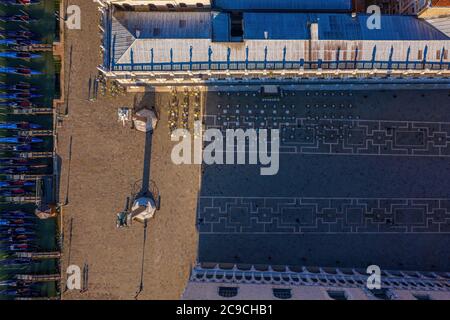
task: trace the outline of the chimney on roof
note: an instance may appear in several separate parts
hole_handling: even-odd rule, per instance
[[[319,40],[319,26],[317,22],[310,24],[310,34],[311,40]]]

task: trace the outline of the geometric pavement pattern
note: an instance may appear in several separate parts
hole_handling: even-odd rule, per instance
[[[214,233],[250,233],[255,234],[338,233],[450,233],[450,199],[412,199],[400,198],[396,199],[374,198],[312,198],[290,197],[211,197],[201,196],[198,202],[198,229],[201,234]]]
[[[391,155],[404,156],[433,156],[450,157],[450,123],[444,122],[399,121],[340,119],[314,119],[306,118],[265,116],[261,118],[249,115],[243,116],[225,116],[209,115],[204,118],[207,129],[214,128],[222,130],[239,128],[244,130],[249,128],[264,129],[280,129],[280,153],[363,155],[374,155],[387,156]]]

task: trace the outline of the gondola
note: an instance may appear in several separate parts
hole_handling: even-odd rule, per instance
[[[40,143],[44,142],[44,140],[40,138],[30,137],[0,137],[0,144],[15,144],[34,143]]]
[[[32,213],[20,211],[19,210],[17,211],[1,211],[0,214],[0,219],[2,219],[2,218],[11,220],[18,219],[34,219],[37,217]]]
[[[8,234],[20,234],[35,235],[35,234],[34,230],[31,230],[29,225],[28,227],[16,226],[18,227],[10,227],[9,229],[1,231],[3,232],[1,233]]]
[[[33,99],[42,97],[42,95],[37,94],[33,94],[25,92],[17,92],[19,93],[5,94],[0,94],[0,100],[18,100],[16,101],[24,100]]]
[[[0,41],[0,45],[17,45],[18,41],[17,39],[1,39]]]
[[[4,39],[0,39],[0,45],[5,46],[18,46],[29,45],[33,43],[28,39],[22,38],[21,38],[2,38]]]
[[[8,259],[6,260],[0,260],[0,264],[3,268],[8,267],[14,267],[31,264],[33,262],[32,259]],[[2,285],[5,286],[13,287],[17,286],[18,281],[0,281],[0,288]]]
[[[0,165],[8,165],[12,166],[17,165],[21,166],[26,165],[33,165],[33,164],[30,160],[22,158],[12,158],[8,159],[0,159]]]
[[[18,145],[0,145],[0,151],[15,152],[25,152],[32,151],[32,146],[29,144],[22,144]]]
[[[5,51],[7,52],[0,52],[0,58],[22,59],[30,60],[31,59],[37,59],[42,57],[42,56],[38,54],[34,54],[29,52],[11,52]]]
[[[0,281],[0,287],[11,287],[16,286],[17,282],[18,281],[10,280],[6,280],[4,281]],[[0,266],[2,263],[2,261],[0,261]]]
[[[14,225],[10,224],[8,225],[4,224],[6,225],[0,225],[0,226],[2,229],[2,234],[31,234],[35,231],[34,228],[35,224],[23,225]]]
[[[30,213],[28,213],[23,211],[17,210],[13,211],[0,211],[0,218],[1,216],[1,215],[6,214],[21,214],[25,215]]]
[[[34,234],[17,234],[13,233],[13,234],[6,235],[1,235],[0,238],[0,242],[3,238],[3,240],[7,240],[11,239],[16,240],[34,240],[36,239],[36,235]]]
[[[38,108],[38,106],[34,105],[34,104],[27,100],[21,100],[23,101],[18,101],[6,103],[0,103],[0,107],[6,107],[18,109],[25,109]]]
[[[29,165],[31,164],[28,159],[18,158],[16,159],[0,159],[0,165],[21,165],[21,166],[25,165]]]
[[[1,16],[0,19],[1,22],[9,22],[26,23],[30,23],[38,21],[36,19],[32,19],[28,14],[24,13],[22,14],[18,14],[10,16]]]
[[[26,225],[26,221],[23,219],[4,219],[0,218],[0,225],[15,225],[22,226],[22,228],[25,223]]]
[[[38,293],[36,291],[32,290],[30,286],[25,285],[25,286],[20,285],[20,286],[10,289],[1,290],[0,292],[0,296],[17,297],[32,296],[36,296]]]
[[[44,169],[48,167],[48,164],[37,164],[39,163],[33,164],[28,164],[24,165],[19,163],[20,164],[15,165],[3,166],[0,167],[5,168],[23,168],[23,170],[28,170],[30,171],[38,169]],[[26,168],[26,169],[24,168],[25,166]]]
[[[17,89],[13,87],[7,88],[1,88],[0,86],[0,92],[2,92],[4,94],[19,94],[17,93],[24,94],[35,94],[36,89]]]
[[[5,39],[0,39],[0,45],[5,46],[12,47],[12,48],[20,46],[30,46],[35,44],[39,44],[39,42],[25,38],[3,38]]]
[[[27,173],[33,170],[38,168],[33,168],[26,166],[19,166],[17,167],[12,167],[0,168],[0,174],[22,174]],[[40,167],[43,168],[45,167]]]
[[[11,237],[2,236],[1,238],[0,236],[0,243],[7,244],[26,244],[31,243],[36,241],[36,238],[34,237],[29,237],[25,236],[19,237],[15,237],[11,236]]]
[[[36,241],[36,238],[33,236],[24,235],[20,235],[18,236],[1,236],[0,239],[0,243],[13,243],[20,244],[32,242]]]
[[[24,225],[18,226],[4,226],[0,225],[0,229],[2,234],[5,235],[20,235],[37,236],[37,235],[34,229],[35,225],[36,224],[28,224],[30,225],[22,226]]]
[[[4,234],[2,232],[2,235],[0,235],[0,241],[5,240],[15,239],[16,240],[32,240],[36,239],[36,235],[34,234],[16,234],[18,233]]]
[[[4,197],[8,197],[21,196],[25,195],[28,193],[25,189],[19,188],[14,188],[16,189],[6,190],[0,190],[0,196]]]
[[[16,6],[26,6],[39,4],[41,2],[38,0],[0,0],[1,5],[2,4],[6,4]]]
[[[3,251],[9,252],[20,251],[30,250],[35,248],[36,247],[35,245],[18,243],[8,244],[1,244],[0,242],[0,250]]]
[[[0,212],[0,218],[4,217],[8,217],[9,216],[12,218],[18,218],[18,219],[30,217],[34,217],[32,214],[21,211],[3,211],[5,212]]]
[[[15,297],[21,296],[21,295],[26,293],[29,291],[18,290],[14,289],[11,289],[7,290],[1,290],[0,292],[0,296],[4,296]]]
[[[1,251],[10,252],[21,252],[35,249],[36,247],[35,245],[25,244],[0,244],[0,249]]]
[[[9,85],[2,83],[0,85],[0,90],[6,90],[9,92],[28,92],[35,91],[38,89],[33,87],[32,86],[30,83],[24,82],[20,82],[13,85]]]
[[[35,36],[34,33],[31,32],[27,30],[23,30],[7,31],[2,30],[1,32],[0,30],[0,37],[4,38],[17,39],[27,39],[32,38]]]
[[[41,298],[40,295],[40,293],[32,290],[26,289],[28,290],[15,290],[11,289],[13,290],[4,290],[4,294],[1,290],[0,293],[0,295],[6,296],[9,298],[19,299],[38,298],[38,299]]]
[[[0,226],[16,226],[25,227],[30,225],[34,225],[34,223],[28,222],[24,219],[15,219],[17,218],[11,219],[4,219],[0,218]]]
[[[0,130],[34,130],[39,129],[42,127],[40,125],[28,122],[16,122],[12,123],[0,123]]]
[[[0,241],[10,240],[12,240],[10,239],[19,241],[24,240],[30,241],[32,240],[36,240],[36,236],[35,235],[19,234],[12,234],[10,235],[1,235],[0,237]]]
[[[14,233],[8,236],[26,236],[31,238],[35,238],[35,240],[37,236],[36,233],[26,233],[18,234]],[[2,237],[6,237],[9,235],[5,235]]]
[[[31,213],[20,211],[3,211],[1,212],[0,213],[0,220],[1,218],[12,219],[26,219],[30,218],[35,219],[36,217]]]
[[[36,226],[37,225],[33,222],[24,222],[21,224],[15,224],[9,220],[6,220],[0,219],[0,228],[2,233],[7,232],[5,234],[9,234],[8,232],[10,232],[10,234],[31,234],[30,232],[34,232],[34,230],[30,230],[30,228],[32,228]]]
[[[23,281],[17,280],[3,280],[5,281],[0,281],[0,287],[23,287],[27,286]],[[0,265],[4,264],[5,265],[10,265],[16,262],[19,264],[23,264],[19,261],[27,262],[25,263],[29,263],[32,261],[29,259],[10,259],[8,260],[0,261]]]
[[[36,185],[37,184],[33,181],[0,181],[0,188],[7,188],[22,187],[26,188],[35,187]],[[17,183],[20,182],[21,184]],[[1,213],[0,216],[1,218]]]
[[[29,68],[25,68],[5,67],[1,67],[0,69],[0,73],[10,74],[28,76],[36,75],[40,75],[44,74],[42,72],[33,70]]]
[[[28,218],[34,219],[37,217],[32,214],[27,212],[19,211],[4,211],[0,212],[0,220],[1,218],[12,219],[30,219]]]
[[[2,215],[0,218],[8,219],[12,220],[14,219],[27,220],[36,220],[36,216],[28,215],[24,216],[8,215]],[[1,238],[1,234],[0,236]]]

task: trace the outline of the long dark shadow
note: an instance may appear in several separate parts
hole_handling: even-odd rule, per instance
[[[69,69],[67,91],[66,100],[66,106],[64,114],[66,117],[69,113],[69,104],[70,94],[71,82],[72,64],[73,51],[73,47],[72,44],[70,48],[69,59]]]
[[[61,180],[62,166],[63,165],[61,156],[57,154],[55,155],[56,159],[56,162],[55,160],[56,165],[56,169],[55,171],[56,173],[54,181],[55,181],[55,185],[53,193],[54,201],[56,203],[60,203]]]
[[[145,251],[147,236],[147,231],[148,223],[146,222],[145,221],[144,228],[143,240],[142,255],[141,269],[140,282],[139,287],[137,292],[136,293],[135,298],[137,301],[137,299],[144,288],[144,276],[145,256]]]
[[[151,161],[152,143],[152,139],[153,133],[151,132],[147,132],[146,135],[145,145],[144,158],[144,163],[142,181],[142,185],[140,194],[143,195],[147,194],[151,191],[149,190],[150,182],[150,175]]]
[[[68,253],[67,265],[71,266],[71,255],[72,247],[73,229],[73,216],[70,220],[69,231],[69,241],[68,248],[69,246]],[[67,283],[66,283],[64,288],[64,292],[65,292],[69,289],[67,287]]]
[[[70,179],[71,164],[72,154],[72,146],[73,138],[71,135],[69,145],[68,169],[67,178],[66,192],[66,196],[64,205],[68,205],[69,201],[69,197]]]
[[[144,155],[144,160],[141,191],[140,191],[138,196],[147,196],[151,194],[150,186],[151,164],[152,142],[153,134],[152,130],[146,133]],[[145,252],[147,237],[147,229],[148,225],[147,220],[144,224],[144,229],[143,238],[141,270],[140,281],[138,289],[136,293],[135,297],[136,301],[144,288],[144,276],[145,256]]]
[[[91,75],[88,81],[88,95],[87,100],[90,101],[91,101],[91,97],[92,81],[92,77]]]

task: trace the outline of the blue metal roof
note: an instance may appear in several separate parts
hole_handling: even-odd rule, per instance
[[[354,18],[348,13],[253,13],[243,13],[244,39],[264,39],[267,31],[268,39],[293,40],[310,39],[309,28],[309,23],[319,23],[319,40],[448,40],[449,38],[427,22],[412,16],[396,16],[382,15],[381,20],[381,30],[368,30],[367,25],[368,15],[359,15]],[[219,12],[186,12],[160,13],[152,12],[148,13],[132,12],[125,15],[117,15],[114,29],[118,35],[117,41],[129,44],[131,38],[166,39],[183,39],[187,38],[202,39],[211,39],[218,42],[226,42],[231,41],[230,27],[231,22],[229,13]]]
[[[352,9],[352,0],[214,0],[212,8],[224,10],[292,10],[325,11],[341,11],[343,10],[348,11]]]
[[[135,38],[180,39],[186,38],[209,39],[211,36],[211,14],[208,12],[166,12],[162,13],[156,12],[129,12],[125,13],[121,12],[115,15],[115,19]],[[123,33],[123,28],[120,33]]]
[[[367,20],[369,16],[365,15],[358,15],[355,19],[349,14],[325,14],[281,13],[244,13],[244,39],[264,39],[264,32],[267,31],[268,35],[268,39],[280,39],[285,40],[310,39],[308,24],[316,22],[319,24],[319,40],[448,40],[448,37],[428,23],[412,16],[394,16],[384,15],[381,19],[381,30],[371,30],[367,28]]]
[[[230,31],[230,15],[226,13],[212,13],[212,40],[218,42],[229,42],[231,38]]]

